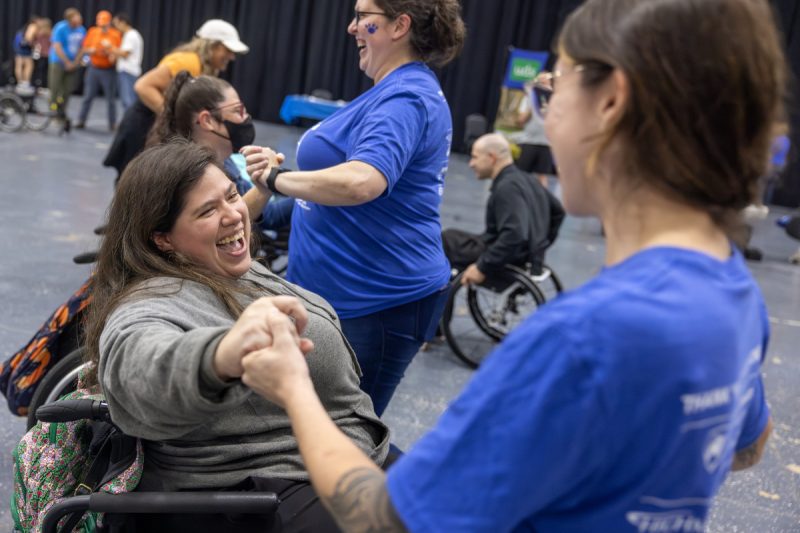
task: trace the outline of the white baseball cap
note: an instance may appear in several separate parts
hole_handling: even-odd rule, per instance
[[[234,26],[224,20],[218,19],[210,19],[203,23],[196,33],[197,37],[214,41],[219,41],[227,48],[235,53],[244,54],[249,51],[249,47],[240,40],[238,32]]]

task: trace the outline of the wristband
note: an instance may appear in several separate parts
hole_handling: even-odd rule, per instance
[[[265,181],[267,188],[274,193],[280,194],[276,188],[275,183],[277,176],[282,173],[292,170],[287,168],[281,167],[272,167]]]

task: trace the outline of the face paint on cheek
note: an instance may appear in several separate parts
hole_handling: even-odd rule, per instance
[[[370,23],[365,26],[369,34],[374,34],[378,29],[378,28],[377,24],[371,23]]]

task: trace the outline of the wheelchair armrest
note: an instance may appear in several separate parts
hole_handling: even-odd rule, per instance
[[[67,498],[53,505],[47,513],[43,522],[42,533],[55,533],[60,519],[69,513],[90,511],[120,514],[138,514],[147,513],[160,514],[183,513],[210,514],[214,513],[231,514],[272,514],[276,512],[279,502],[277,494],[270,492],[135,492],[121,494],[95,493]]]
[[[119,494],[97,493],[91,494],[89,510],[99,512],[124,513],[189,513],[208,514],[215,513],[238,514],[269,514],[275,511],[279,502],[277,495],[271,492],[202,492],[189,491],[185,492],[138,492]]]

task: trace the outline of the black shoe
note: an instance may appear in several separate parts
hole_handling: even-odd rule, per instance
[[[101,225],[95,228],[94,228],[93,232],[97,235],[101,235],[105,234],[107,227],[107,225]]]
[[[757,248],[753,247],[747,247],[744,251],[744,255],[746,259],[753,261],[761,261],[763,258],[763,254],[761,250]]]
[[[81,121],[77,123],[76,122],[75,128],[78,129],[85,129],[85,122]]]

